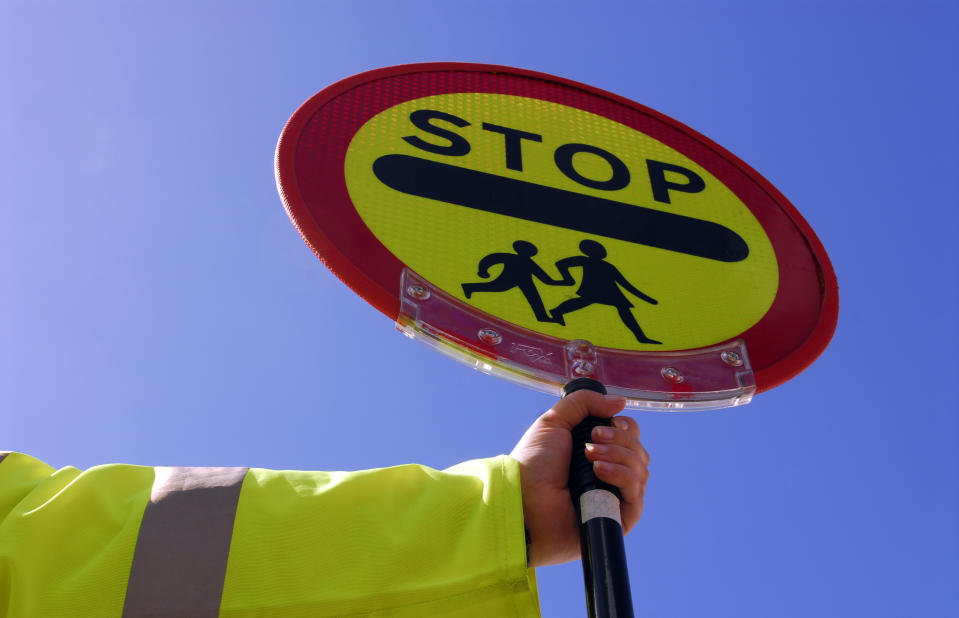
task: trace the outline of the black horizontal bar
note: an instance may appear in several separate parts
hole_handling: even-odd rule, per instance
[[[373,164],[373,172],[379,180],[391,188],[408,194],[484,211],[710,259],[727,262],[736,262],[745,259],[749,252],[746,242],[732,230],[713,222],[564,190],[406,155],[391,154],[379,157]]]

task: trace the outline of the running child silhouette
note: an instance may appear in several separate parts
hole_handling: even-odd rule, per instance
[[[633,305],[621,290],[619,286],[646,302],[655,305],[659,302],[645,294],[629,283],[616,267],[603,259],[607,254],[606,249],[598,242],[586,239],[580,243],[579,248],[584,255],[565,258],[558,261],[555,266],[563,276],[563,285],[573,285],[575,281],[570,273],[570,269],[576,267],[582,268],[582,280],[576,293],[578,297],[566,300],[550,312],[553,320],[565,326],[564,315],[595,303],[613,306],[617,309],[620,319],[633,333],[640,343],[661,344],[661,342],[647,337],[632,314],[631,309]]]
[[[528,241],[518,240],[512,244],[515,253],[492,253],[482,258],[478,266],[478,277],[489,278],[489,268],[496,264],[503,264],[503,270],[497,278],[489,282],[467,283],[461,285],[467,300],[475,292],[501,292],[518,287],[525,297],[539,322],[559,322],[548,314],[534,282],[533,277],[549,285],[572,285],[572,281],[553,280],[532,258],[538,251],[537,247]]]

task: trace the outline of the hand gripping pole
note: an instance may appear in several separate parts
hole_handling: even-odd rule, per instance
[[[569,487],[579,522],[582,560],[589,618],[630,618],[634,617],[630,591],[620,511],[621,496],[618,488],[598,480],[589,461],[585,455],[585,444],[591,441],[592,428],[601,425],[611,426],[610,420],[589,416],[572,430],[573,442],[569,481]],[[586,389],[606,394],[606,389],[599,381],[589,378],[577,378],[564,386],[564,397],[578,390]]]

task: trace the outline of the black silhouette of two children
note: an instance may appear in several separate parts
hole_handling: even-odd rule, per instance
[[[608,305],[616,308],[621,319],[640,343],[657,344],[662,342],[647,337],[631,312],[633,305],[622,291],[620,287],[646,302],[655,305],[659,302],[640,291],[628,281],[616,267],[604,259],[607,254],[605,247],[596,241],[587,239],[578,244],[582,255],[564,258],[556,262],[556,267],[563,279],[552,279],[532,258],[538,251],[534,244],[520,239],[513,243],[514,253],[492,253],[482,258],[478,266],[478,277],[489,278],[489,267],[501,263],[503,267],[499,276],[493,281],[461,284],[467,300],[476,292],[502,292],[518,287],[525,297],[538,321],[565,325],[564,315],[594,304]],[[573,267],[582,269],[582,278],[575,298],[567,299],[548,313],[533,280],[534,276],[545,284],[571,286],[576,283],[570,271]]]

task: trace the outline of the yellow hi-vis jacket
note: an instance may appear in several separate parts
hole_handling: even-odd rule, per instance
[[[309,472],[238,468],[192,468],[103,465],[82,472],[70,467],[57,470],[23,453],[0,453],[0,618],[152,617],[156,618],[374,616],[421,617],[447,616],[506,617],[539,616],[534,571],[527,568],[518,463],[506,456],[466,462],[443,471],[415,465],[355,472]]]

